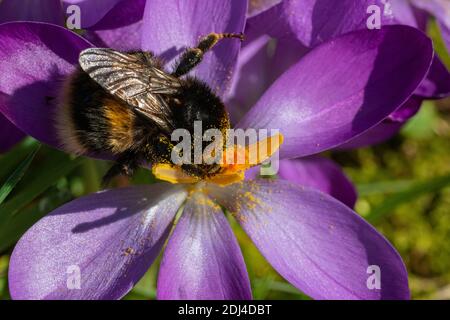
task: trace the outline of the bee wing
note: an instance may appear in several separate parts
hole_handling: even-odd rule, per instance
[[[163,128],[167,129],[171,122],[171,110],[160,95],[167,95],[176,94],[181,85],[177,78],[153,66],[147,61],[143,61],[143,59],[136,54],[119,52],[111,49],[101,48],[91,48],[82,51],[79,57],[79,63],[81,67],[88,75],[108,92],[124,101],[138,112],[156,123]]]

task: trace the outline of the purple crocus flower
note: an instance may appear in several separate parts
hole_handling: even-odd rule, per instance
[[[13,21],[35,21],[46,22],[60,25],[64,25],[64,17],[62,3],[60,0],[42,0],[38,1],[30,0],[3,0],[0,4],[0,23],[3,23]]]
[[[14,125],[1,114],[0,115],[0,154],[7,151],[23,139],[25,135],[22,131],[18,130]]]
[[[450,52],[450,2],[443,0],[411,0],[414,6],[423,10],[435,17],[439,26],[445,43],[447,47],[448,52]]]
[[[449,6],[448,2],[437,0],[416,0],[412,1],[406,0],[387,1],[381,0],[366,0],[360,1],[348,0],[338,1],[331,6],[327,1],[315,0],[308,1],[293,0],[258,2],[258,7],[251,10],[260,13],[253,16],[248,20],[246,30],[252,39],[258,39],[263,33],[279,39],[276,57],[279,61],[284,61],[284,69],[288,67],[297,60],[292,58],[292,52],[297,51],[297,57],[305,54],[309,49],[338,36],[356,30],[367,29],[367,22],[372,11],[367,9],[375,7],[380,9],[380,20],[381,26],[396,24],[408,25],[417,28],[422,31],[426,31],[428,16],[421,8],[438,17],[445,37],[445,25],[450,26],[449,19]],[[450,95],[450,73],[436,54],[427,77],[416,90],[414,96],[407,102],[381,123],[364,134],[341,146],[339,148],[359,147],[382,142],[396,134],[407,120],[415,115],[424,99],[437,99],[444,98]],[[254,60],[246,63],[258,63]]]
[[[16,299],[116,299],[124,296],[145,273],[169,237],[160,268],[157,295],[159,299],[248,299],[252,298],[249,280],[242,255],[222,208],[231,213],[276,270],[297,288],[316,299],[409,299],[407,274],[401,258],[389,242],[351,209],[327,194],[293,183],[281,180],[256,179],[223,186],[205,182],[187,185],[162,183],[104,191],[74,200],[51,213],[32,227],[19,241],[10,259],[9,280],[11,296]],[[352,32],[317,47],[282,74],[240,121],[237,127],[279,129],[286,139],[280,150],[281,157],[292,158],[311,155],[341,144],[373,127],[394,111],[410,97],[426,75],[434,54],[430,40],[414,28],[403,26],[388,26],[381,30]],[[81,37],[61,27],[40,23],[7,23],[0,26],[0,67],[6,76],[0,77],[0,111],[23,131],[45,143],[61,149],[54,126],[53,116],[59,104],[47,102],[46,96],[56,96],[62,80],[75,69],[80,51],[93,45]],[[193,46],[200,36],[212,32],[241,32],[245,27],[247,1],[183,0],[154,0],[147,2],[143,25],[142,47],[171,60],[186,46]],[[240,45],[237,41],[228,41],[218,45],[195,70],[195,75],[207,83],[224,98],[231,83]],[[381,287],[370,285],[370,273],[374,266],[381,271]],[[79,286],[70,285],[68,271],[79,270]],[[177,211],[180,215],[174,228]]]
[[[89,0],[69,0],[65,1],[55,0],[4,0],[0,2],[0,23],[15,21],[29,21],[46,22],[59,25],[64,26],[67,10],[70,5],[77,5],[80,9],[81,14],[80,19],[81,27],[84,31],[83,35],[98,47],[110,47],[119,50],[128,50],[140,48],[140,39],[143,11],[145,4],[145,0],[107,0],[103,1]],[[0,153],[8,151],[13,146],[17,143],[22,140],[25,134],[17,128],[2,115],[0,115]]]
[[[372,5],[378,5],[383,14],[384,4],[380,1],[340,1],[330,6],[324,1],[269,0],[255,2],[250,5],[246,30],[250,40],[245,43],[239,58],[236,77],[227,98],[232,118],[237,121],[247,112],[271,84],[283,73],[314,47],[330,39],[353,30],[364,29],[369,15],[366,10]],[[395,135],[411,117],[416,114],[425,98],[432,99],[442,98],[450,95],[450,75],[439,58],[435,57],[430,71],[427,77],[416,90],[411,98],[375,127],[337,147],[337,149],[355,148],[380,143]],[[329,160],[321,160],[315,156],[315,161],[300,159],[281,161],[279,177],[290,181],[317,188],[325,192],[330,193],[330,186],[348,183],[341,170]],[[412,6],[408,1],[394,1],[391,11],[382,15],[382,25],[405,24],[425,31],[428,15]],[[335,188],[331,194],[338,199],[352,207],[356,200],[355,188]],[[287,170],[285,175],[283,167],[290,167],[295,163],[296,170]],[[258,172],[258,168],[255,168],[248,176],[253,178]],[[340,176],[339,183],[338,184],[335,176]],[[270,37],[276,37],[275,43]],[[346,190],[345,194],[338,190]],[[330,171],[331,166],[336,170]],[[306,176],[303,172],[310,172]],[[315,169],[311,170],[313,164]]]
[[[0,4],[0,23],[15,21],[28,21],[45,22],[65,26],[67,18],[75,12],[70,7],[74,5],[79,8],[80,18],[80,28],[91,33],[101,30],[112,32],[121,27],[129,26],[140,21],[142,17],[145,4],[145,0],[104,0],[100,1],[94,0],[41,0],[37,1],[33,0],[3,0]],[[105,38],[110,38],[109,33]],[[127,42],[127,38],[122,40]],[[103,37],[99,35],[100,40]]]
[[[275,52],[271,52],[270,48],[273,44],[267,36],[262,36],[252,41],[245,43],[240,53],[237,64],[237,71],[231,88],[226,98],[231,117],[235,122],[239,121],[258,100],[261,96],[280,75],[304,56],[309,50],[297,42],[286,40],[278,41]],[[340,167],[330,159],[318,156],[293,159],[284,159],[279,162],[278,177],[301,185],[311,187],[331,195],[353,209],[357,199],[357,193],[354,187]],[[254,179],[260,175],[260,167],[256,166],[247,171],[246,179]]]
[[[357,199],[357,193],[352,183],[343,172],[339,165],[329,159],[315,155],[307,157],[295,159],[285,159],[278,162],[278,167],[277,177],[291,182],[300,185],[313,188],[322,192],[329,194],[349,207],[353,208]],[[255,166],[246,171],[245,178],[249,180],[257,179],[261,175],[260,166]]]

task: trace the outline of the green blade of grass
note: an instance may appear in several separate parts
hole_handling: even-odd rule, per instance
[[[21,209],[25,207],[37,197],[53,185],[55,185],[59,179],[67,175],[80,165],[83,162],[81,158],[72,159],[70,156],[61,152],[50,149],[46,151],[46,158],[44,162],[39,168],[39,170],[30,170],[30,173],[26,175],[15,191],[16,195],[4,203],[0,205],[0,230],[7,220]]]
[[[450,173],[448,175],[437,177],[421,182],[416,183],[409,188],[403,191],[393,194],[389,198],[373,209],[371,211],[366,217],[368,221],[372,222],[376,221],[385,215],[393,211],[397,207],[401,205],[415,200],[419,197],[427,194],[434,193],[450,185]]]
[[[25,159],[27,155],[28,155],[40,144],[35,140],[28,137],[23,141],[18,144],[5,154],[0,154],[0,181],[3,181],[9,177],[11,171],[12,171],[17,167],[19,163]]]
[[[448,52],[438,24],[434,18],[428,25],[428,30],[427,30],[430,37],[432,38],[435,51],[447,67],[450,68],[450,56]]]
[[[7,273],[9,261],[9,257],[7,256],[0,256],[0,300],[9,300],[10,298],[8,290],[7,279]]]
[[[23,209],[8,218],[3,225],[4,227],[0,228],[0,252],[2,252],[13,246],[28,229],[47,214],[73,198],[70,192],[60,191],[55,187],[48,190],[42,195],[42,199]]]
[[[11,192],[20,180],[22,179],[40,148],[39,146],[30,154],[29,154],[27,158],[21,163],[19,165],[0,188],[0,204],[2,204],[7,197]]]
[[[1,228],[0,239],[0,253],[6,250],[15,244],[26,231],[35,223],[47,214],[38,208],[40,206],[33,206],[33,207],[22,210],[17,214],[9,217],[3,225],[6,227]]]
[[[359,184],[355,187],[357,187],[358,195],[362,197],[363,196],[367,196],[377,194],[384,194],[401,192],[408,189],[414,184],[414,180],[398,180],[396,181],[386,181],[371,183]]]

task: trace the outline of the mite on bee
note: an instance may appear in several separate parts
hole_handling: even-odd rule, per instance
[[[197,47],[188,49],[181,55],[172,72],[166,72],[160,60],[151,52],[138,51],[122,52],[101,48],[92,48],[82,51],[79,57],[80,67],[66,80],[59,114],[57,120],[57,127],[61,143],[72,152],[79,154],[97,154],[112,153],[117,160],[104,177],[104,184],[117,175],[132,175],[134,170],[142,163],[171,163],[171,153],[174,146],[171,141],[171,133],[176,129],[185,129],[193,133],[195,121],[202,121],[203,129],[218,129],[224,133],[230,126],[229,117],[222,102],[204,82],[186,75],[200,63],[205,53],[223,38],[237,38],[243,40],[243,34],[211,33],[200,40]],[[202,178],[214,175],[222,168],[216,164],[183,164],[181,168],[187,174]]]

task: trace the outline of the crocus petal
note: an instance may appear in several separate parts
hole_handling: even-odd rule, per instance
[[[379,14],[380,20],[379,19],[380,26],[395,24],[403,24],[419,28],[414,9],[410,4],[409,0],[401,0],[391,1],[387,3],[385,0],[345,0],[337,1],[331,6],[326,1],[318,0],[285,0],[281,6],[279,14],[285,22],[282,27],[275,28],[278,36],[283,32],[292,34],[305,45],[310,47],[314,47],[333,38],[346,33],[357,30],[367,29],[373,21],[370,18]]]
[[[431,67],[427,76],[417,89],[414,94],[429,99],[437,99],[444,98],[450,95],[450,73],[436,54],[433,60]],[[387,23],[396,24],[403,24],[415,27],[426,33],[427,24],[429,16],[427,12],[422,8],[412,7],[410,0],[399,0],[391,2],[394,19]],[[433,1],[426,0],[429,6]]]
[[[281,148],[280,157],[285,158],[295,158],[320,152],[343,143],[371,128],[380,122],[399,107],[409,98],[428,72],[433,56],[433,49],[430,39],[416,29],[409,26],[387,26],[380,30],[366,30],[349,33],[314,49],[286,72],[272,85],[238,125],[239,128],[278,129],[284,135],[285,141]]]
[[[245,31],[246,39],[250,39],[251,41],[260,37],[263,35],[269,35],[272,37],[279,39],[296,38],[296,36],[293,32],[289,25],[287,20],[284,16],[284,9],[285,1],[281,1],[281,2],[255,15],[251,16],[247,19],[246,24]]]
[[[450,27],[450,3],[446,0],[411,0],[412,4],[416,7],[426,11],[433,16],[439,21],[444,24]]]
[[[299,185],[313,188],[330,195],[342,202],[353,209],[357,199],[357,193],[355,188],[351,182],[341,169],[336,163],[329,159],[317,156],[311,156],[303,158],[286,160],[280,160],[278,163],[277,177],[284,180],[290,181]],[[255,180],[262,174],[260,165],[246,171],[245,176],[246,180]]]
[[[60,0],[42,0],[38,1],[32,0],[4,0],[0,2],[0,23],[15,21],[31,21],[46,22],[61,25],[63,24],[63,18],[61,2]]]
[[[268,10],[274,6],[280,3],[282,0],[258,0],[256,1],[250,1],[248,7],[248,12],[247,16],[250,17],[257,15],[263,12],[264,11]]]
[[[380,143],[385,141],[391,138],[398,133],[403,126],[405,122],[415,115],[419,110],[423,100],[417,97],[411,97],[409,100],[382,122],[362,134],[338,147],[338,149],[350,149],[363,147]]]
[[[430,19],[430,15],[426,11],[419,8],[413,7],[414,15],[416,19],[417,27],[417,28],[426,33]]]
[[[326,193],[339,200],[351,208],[353,208],[356,202],[357,196],[356,189],[337,164],[330,160],[322,157],[310,157],[292,160],[284,160],[280,161],[280,165],[278,173],[279,178],[290,181],[303,186],[311,187]]]
[[[450,74],[449,72],[439,57],[436,55],[433,60],[431,67],[427,76],[417,89],[414,94],[423,98],[436,99],[444,98],[450,95]]]
[[[441,30],[443,38],[447,46],[448,51],[450,52],[450,3],[446,0],[412,0],[412,3],[417,7],[421,9],[426,11],[437,19],[438,24]]]
[[[13,146],[25,137],[25,135],[22,131],[18,130],[15,126],[0,113],[0,153],[6,152]]]
[[[439,26],[441,30],[442,36],[446,45],[447,49],[447,50],[450,54],[450,26],[446,26],[445,24],[441,23],[439,23]]]
[[[401,258],[388,241],[358,215],[346,206],[328,195],[281,180],[260,179],[233,185],[225,190],[217,190],[215,195],[221,199],[223,205],[232,212],[246,232],[261,252],[276,270],[288,281],[314,299],[409,299],[407,272]],[[379,271],[380,286],[374,287],[376,275],[371,274],[374,269]]]
[[[141,49],[142,20],[145,4],[145,0],[130,0],[126,1],[121,1],[98,22],[93,26],[89,28],[83,36],[99,47],[107,47],[122,51],[137,50]]]
[[[88,28],[94,25],[98,22],[118,3],[124,0],[104,0],[100,1],[84,0],[63,0],[64,10],[67,12],[68,7],[75,5],[79,7],[81,15],[80,18],[81,28],[83,29]],[[125,1],[131,1],[127,0]]]
[[[105,30],[116,29],[122,27],[128,26],[142,20],[144,14],[144,10],[146,1],[144,0],[128,0],[124,1],[120,1],[99,21],[96,24],[89,28],[89,30]]]
[[[338,1],[335,5],[330,6],[321,1],[317,0],[302,1],[296,0],[287,0],[283,8],[285,14],[290,22],[290,26],[298,37],[298,39],[307,45],[313,47],[323,42],[350,31],[366,28],[367,21],[369,17],[368,9],[378,7],[381,11],[381,18],[380,25],[384,26],[388,24],[403,24],[418,28],[423,28],[423,21],[418,22],[417,18],[422,18],[411,5],[409,0],[398,0],[389,2],[389,7],[383,4],[384,0],[366,0],[360,1],[346,0]],[[442,63],[436,56],[427,78],[420,86],[415,94],[428,98],[442,98],[450,95],[450,74]],[[426,0],[429,8],[432,1]],[[296,14],[289,14],[291,12]]]
[[[301,42],[307,46],[314,47],[321,43],[340,35],[356,30],[367,28],[366,25],[369,15],[367,12],[372,6],[383,10],[384,6],[384,0],[361,0],[357,1],[351,0],[343,0],[337,1],[331,5],[326,1],[316,0],[285,0],[283,4],[282,14],[293,32]],[[392,13],[390,14],[381,14],[381,23],[385,24],[394,19]]]
[[[413,96],[405,103],[388,117],[388,121],[389,120],[393,122],[399,122],[403,123],[410,119],[412,117],[417,114],[423,101],[424,100],[419,97],[415,96]]]
[[[389,7],[383,6],[380,8],[387,8],[387,10],[391,12],[393,19],[382,21],[384,22],[394,24],[402,24],[407,25],[418,28],[425,32],[426,27],[425,22],[426,20],[422,10],[420,13],[416,8],[412,6],[410,0],[399,0],[395,1],[389,1]],[[384,11],[383,9],[382,13],[383,15]]]
[[[269,36],[262,36],[259,38],[251,41],[242,48],[239,57],[235,75],[233,79],[233,84],[226,101],[227,108],[233,123],[237,123],[250,109],[277,78],[293,65],[301,59],[308,51],[297,39],[279,39],[276,43],[275,51],[271,53],[270,47],[275,44],[269,41]]]
[[[60,147],[54,124],[55,110],[62,81],[75,67],[78,62],[78,53],[91,46],[88,42],[76,34],[62,27],[43,23],[29,22],[15,22],[0,25],[0,67],[2,74],[0,81],[0,92],[1,96],[0,111],[14,124],[24,132],[45,143],[55,147]]]
[[[165,250],[159,273],[157,294],[159,299],[175,299],[179,300],[192,299],[206,300],[251,299],[251,288],[245,265],[240,249],[231,229],[220,207],[201,193],[196,193],[187,203]]]
[[[427,11],[432,15],[436,17],[439,26],[445,43],[449,53],[450,51],[450,2],[443,0],[432,0],[428,1],[420,0],[413,0],[413,3],[417,6]]]
[[[298,40],[289,38],[283,39],[278,39],[272,61],[273,66],[270,69],[270,78],[272,83],[276,80],[286,71],[292,66],[302,59],[310,50],[310,49],[302,45]]]
[[[392,122],[387,120],[380,123],[374,127],[368,130],[362,134],[339,146],[335,149],[343,149],[341,150],[359,148],[378,144],[386,141],[390,139],[399,133],[404,124],[403,122]]]
[[[9,272],[10,295],[15,299],[118,299],[125,295],[143,275],[157,256],[169,234],[175,214],[185,198],[185,192],[170,186],[158,184],[150,186],[141,186],[100,192],[73,201],[59,208],[33,226],[19,241],[11,257]],[[79,275],[80,281],[75,278]]]
[[[383,0],[363,0],[359,1],[347,0],[338,1],[332,6],[320,0],[287,0],[280,5],[281,9],[272,8],[267,11],[277,11],[278,16],[285,18],[278,22],[266,32],[279,38],[283,38],[286,33],[294,36],[307,46],[314,47],[324,42],[351,31],[366,29],[370,14],[377,14],[372,10],[380,10],[380,27],[392,24],[403,24],[418,28],[424,31],[425,25],[424,11],[412,7],[409,0],[397,0],[385,5]],[[442,98],[450,95],[450,74],[440,60],[435,57],[430,73],[415,93],[425,98]],[[255,29],[260,30],[266,27],[260,25],[271,25],[262,17],[257,16],[249,20],[250,29],[259,21]],[[425,0],[427,9],[436,11],[441,7],[436,5],[432,6],[433,1]],[[265,11],[261,16],[268,15]]]
[[[103,30],[91,31],[89,30],[82,36],[92,43],[97,47],[106,47],[111,48],[115,50],[122,51],[127,51],[140,50],[141,44],[142,24],[142,20],[133,24],[115,29]]]
[[[154,0],[148,1],[145,9],[142,44],[143,49],[151,51],[163,57],[167,62],[172,61],[179,54],[188,47],[195,47],[201,37],[213,32],[240,33],[244,28],[247,5],[247,0],[233,0],[227,1],[205,0],[201,1],[189,0]],[[239,39],[225,39],[214,48],[212,53],[207,53],[202,61],[190,74],[195,76],[209,84],[212,89],[221,96],[225,95],[231,83],[232,75],[236,62],[240,44]]]
[[[227,93],[226,102],[226,106],[233,123],[237,123],[254,104],[270,85],[268,72],[269,70],[270,59],[267,48],[269,37],[263,36],[253,41],[252,41],[242,48],[239,55],[235,74],[230,91]]]

